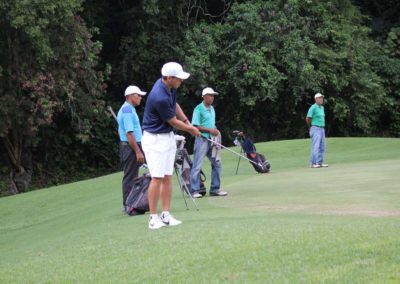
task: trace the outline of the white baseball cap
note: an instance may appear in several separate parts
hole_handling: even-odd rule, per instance
[[[173,62],[169,62],[165,64],[164,64],[161,70],[162,77],[163,76],[170,76],[179,78],[184,80],[188,78],[190,75],[190,73],[184,72],[182,67],[179,63]]]
[[[125,96],[133,94],[137,94],[142,96],[146,95],[146,92],[141,91],[138,86],[134,86],[130,85],[132,86],[128,86],[125,91]]]
[[[218,95],[218,92],[215,92],[212,88],[208,87],[207,87],[203,89],[202,93],[202,97],[208,94],[213,95]]]
[[[314,99],[321,97],[323,97],[325,96],[320,93],[316,93],[314,97]]]

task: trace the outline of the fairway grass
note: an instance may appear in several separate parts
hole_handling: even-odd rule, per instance
[[[328,168],[312,169],[308,168],[309,140],[290,140],[256,144],[258,151],[266,155],[272,164],[271,174],[257,174],[247,161],[240,160],[239,175],[235,175],[238,157],[223,150],[223,189],[229,192],[228,197],[207,197],[196,200],[200,210],[196,211],[191,201],[187,200],[190,210],[186,210],[176,180],[171,212],[184,223],[180,226],[152,231],[147,228],[148,216],[126,217],[121,212],[121,173],[0,199],[0,283],[275,283],[400,283],[400,139],[366,138],[328,138],[326,160]],[[205,173],[209,178],[209,164],[205,163]]]

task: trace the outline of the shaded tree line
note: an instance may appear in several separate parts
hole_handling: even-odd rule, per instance
[[[399,18],[400,6],[396,1],[359,1],[341,0],[325,1],[307,0],[237,1],[220,0],[214,1],[152,0],[144,1],[122,0],[87,0],[83,2],[76,0],[42,0],[33,2],[4,0],[0,4],[0,140],[0,194],[23,192],[31,188],[47,186],[95,176],[118,170],[117,137],[113,122],[106,109],[109,104],[116,110],[123,101],[123,89],[131,83],[149,91],[154,81],[159,77],[162,64],[168,61],[179,61],[193,76],[180,88],[179,101],[189,116],[200,99],[201,89],[209,85],[221,93],[216,102],[217,122],[228,145],[232,129],[243,129],[258,141],[307,137],[304,117],[315,92],[326,94],[327,128],[328,136],[375,136],[400,137],[400,22]]]

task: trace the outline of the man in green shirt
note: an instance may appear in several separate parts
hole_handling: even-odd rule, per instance
[[[203,100],[194,110],[192,120],[192,125],[196,127],[200,130],[201,135],[195,138],[194,155],[191,173],[191,193],[194,198],[200,198],[203,196],[199,193],[200,187],[200,172],[204,158],[207,156],[211,163],[211,177],[210,196],[226,196],[228,192],[220,191],[221,162],[218,155],[213,156],[212,146],[212,142],[208,140],[212,137],[221,135],[215,124],[215,111],[212,105],[214,101],[214,96],[219,94],[211,88],[208,87],[202,90],[202,96]]]
[[[325,152],[326,147],[325,138],[325,114],[323,104],[324,100],[324,96],[318,92],[314,97],[315,103],[309,108],[306,119],[306,122],[309,128],[309,133],[312,141],[311,148],[311,155],[310,159],[311,167],[313,168],[328,167],[328,165],[323,163],[323,156]]]

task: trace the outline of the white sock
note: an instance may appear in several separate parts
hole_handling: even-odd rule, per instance
[[[150,214],[150,219],[157,218],[158,218],[158,214]]]

